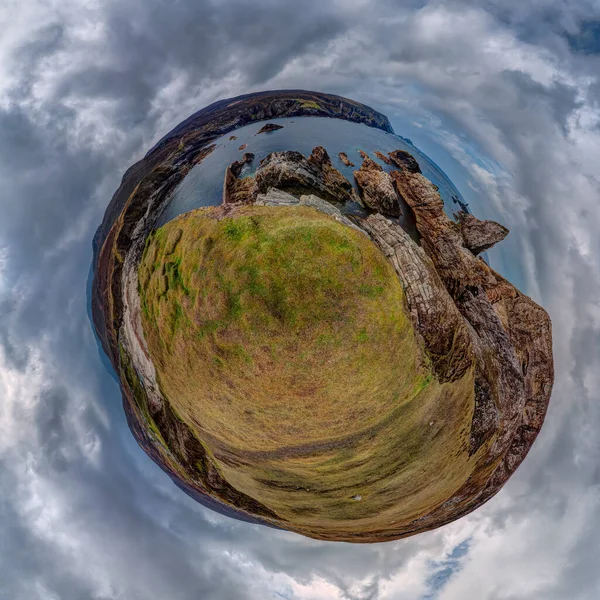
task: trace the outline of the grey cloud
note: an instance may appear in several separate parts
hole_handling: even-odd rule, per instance
[[[600,293],[597,247],[583,257],[565,223],[574,214],[589,216],[572,221],[594,234],[598,221],[596,184],[584,174],[569,139],[573,115],[583,106],[592,111],[597,93],[578,79],[598,72],[596,58],[572,51],[564,36],[579,34],[585,18],[598,18],[596,3],[538,2],[425,2],[340,3],[328,1],[296,3],[186,2],[133,1],[100,3],[94,18],[101,20],[98,37],[74,35],[78,12],[72,5],[72,20],[49,13],[47,25],[16,46],[12,57],[0,57],[15,78],[0,112],[1,245],[9,249],[9,286],[0,302],[1,369],[22,374],[23,396],[13,410],[18,429],[9,448],[0,452],[0,528],[2,593],[15,600],[53,597],[62,599],[265,598],[293,584],[310,586],[318,576],[346,599],[383,598],[393,578],[420,555],[443,560],[451,533],[479,531],[460,567],[436,594],[455,600],[471,559],[489,552],[482,531],[508,536],[517,523],[557,523],[545,538],[516,540],[533,555],[549,551],[547,546],[569,544],[568,560],[543,598],[593,598],[600,584],[592,558],[597,552],[598,510],[580,505],[589,527],[576,541],[566,539],[568,525],[578,526],[577,502],[597,486],[600,450],[592,435],[600,420],[596,391],[590,385],[600,359],[596,300]],[[474,144],[509,170],[512,178],[499,189],[508,198],[523,197],[527,205],[523,221],[516,215],[504,254],[507,264],[521,259],[523,244],[532,250],[536,285],[555,320],[558,383],[545,428],[531,454],[503,493],[471,518],[448,529],[393,544],[366,547],[320,543],[215,516],[184,496],[135,444],[126,426],[117,385],[106,372],[90,330],[85,295],[94,229],[124,170],[173,124],[211,100],[258,88],[282,86],[322,87],[399,113],[398,104],[407,115],[439,117],[441,127],[429,133],[442,145],[444,130]],[[548,83],[523,65],[502,69],[480,50],[498,31],[514,36],[521,52],[551,56],[558,77]],[[479,19],[473,27],[424,40],[417,35],[417,19],[443,9]],[[509,590],[510,572],[504,588],[477,588],[481,598],[540,598],[539,591],[516,596]],[[482,188],[478,205],[494,212],[492,196]],[[435,570],[431,565],[413,576],[426,580]],[[329,64],[321,60],[338,44]]]

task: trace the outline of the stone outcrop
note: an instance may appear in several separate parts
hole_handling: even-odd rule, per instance
[[[354,176],[361,192],[361,196],[365,205],[374,210],[383,214],[391,216],[399,216],[401,212],[399,201],[390,176],[384,169],[370,158],[365,158],[360,169],[353,172]]]
[[[263,133],[275,131],[283,128],[283,126],[276,124],[271,123],[267,123],[258,131],[256,135],[262,134]]]
[[[419,165],[415,158],[409,153],[403,150],[396,150],[389,153],[389,164],[392,164],[401,169],[413,173],[422,173]]]
[[[389,165],[393,164],[390,158],[382,153],[382,152],[376,150],[374,153],[377,157],[378,158],[384,162],[385,164]]]
[[[224,178],[223,193],[223,204],[230,204],[243,203],[250,200],[254,186],[254,178],[250,176],[244,178],[240,178],[241,171],[245,165],[251,163],[254,159],[254,153],[245,153],[241,161],[236,161],[227,167]]]
[[[256,193],[265,193],[272,187],[297,195],[308,194],[315,194],[331,202],[342,203],[355,199],[355,194],[352,186],[331,163],[330,157],[322,147],[316,147],[308,159],[300,153],[295,151],[276,152],[270,154],[261,161],[260,166],[256,174]]]
[[[461,211],[456,216],[460,225],[461,232],[465,245],[475,256],[486,251],[505,238],[509,232],[507,228],[496,222],[489,220],[482,220],[478,219],[469,213]]]
[[[549,317],[541,308],[496,273],[465,246],[461,225],[453,222],[445,214],[442,201],[435,187],[422,174],[396,170],[392,174],[398,191],[413,211],[421,238],[422,248],[432,261],[441,280],[469,327],[476,359],[475,410],[471,435],[471,448],[474,453],[494,434],[496,440],[490,451],[494,461],[500,456],[506,456],[504,467],[508,476],[521,461],[529,447],[521,440],[526,431],[532,434],[531,422],[541,426],[540,407],[547,406],[553,381],[551,326]],[[517,445],[521,454],[517,460]],[[502,228],[503,238],[508,230]]]
[[[359,227],[347,217],[343,215],[337,207],[330,203],[312,194],[297,197],[282,191],[275,188],[270,188],[266,194],[259,194],[256,199],[255,204],[265,206],[296,206],[294,205],[308,206],[327,214],[332,217],[337,221],[352,228],[365,233],[365,230]]]
[[[341,151],[338,155],[343,164],[346,166],[354,167],[355,165],[349,159],[346,153],[342,152]]]

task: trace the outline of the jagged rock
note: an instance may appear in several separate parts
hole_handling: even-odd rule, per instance
[[[243,144],[239,146],[238,150],[242,151],[246,149],[247,148],[247,144]]]
[[[414,173],[421,173],[420,167],[413,155],[403,150],[397,150],[389,153],[389,159],[392,164],[401,169]]]
[[[369,158],[366,158],[359,170],[354,171],[354,175],[362,195],[363,202],[370,208],[385,215],[394,216],[399,216],[401,213],[398,197],[394,188],[390,175],[384,171],[382,167]]]
[[[205,144],[215,140],[214,115],[207,122],[193,120],[159,144],[141,164],[129,170],[96,237],[97,252],[93,312],[97,332],[121,377],[128,422],[143,449],[189,494],[227,512],[322,539],[382,542],[437,528],[470,512],[495,495],[525,457],[543,423],[553,382],[551,324],[546,312],[473,254],[479,246],[466,241],[464,225],[447,219],[437,190],[404,155],[393,153],[401,170],[389,174],[395,188],[411,208],[421,238],[418,246],[399,225],[381,214],[351,217],[357,227],[366,232],[387,256],[403,283],[408,310],[435,376],[451,388],[463,372],[474,374],[471,430],[465,444],[474,464],[471,474],[445,501],[413,520],[389,521],[357,531],[313,529],[285,521],[255,498],[244,495],[225,480],[190,428],[176,416],[152,379],[152,369],[144,347],[136,273],[146,238],[153,229],[161,208],[190,169],[214,148]],[[301,155],[289,160],[272,156],[264,163],[263,192],[256,201],[284,204],[302,204],[327,212],[337,208],[325,201],[349,197],[325,182],[324,154],[315,151],[310,160]],[[262,103],[256,108],[256,99],[219,108],[218,137],[260,118],[270,119],[298,114],[302,92],[294,91],[284,98]],[[228,169],[231,182],[230,199],[248,201],[258,192],[252,178],[239,179],[234,173],[238,167]],[[280,175],[296,196],[267,186]],[[329,110],[344,110],[346,115],[356,114],[354,103],[341,105],[337,99]],[[430,433],[443,426],[442,421],[428,419],[423,422]],[[359,490],[369,504],[372,497],[359,487],[347,493],[348,500]],[[246,207],[226,206],[220,209],[225,216]],[[364,112],[353,120],[366,123],[375,118]],[[187,135],[184,155],[176,151],[183,135]],[[128,372],[140,374],[139,380],[126,377]],[[176,234],[168,243],[177,244]],[[148,411],[154,423],[148,424]]]
[[[256,135],[267,132],[271,132],[277,130],[284,128],[282,127],[284,126],[272,123],[267,123],[258,131]]]
[[[297,205],[301,202],[298,197],[282,191],[276,188],[269,188],[265,194],[258,194],[256,198],[255,204],[259,205],[274,206],[286,206]]]
[[[254,177],[247,177],[240,179],[239,177],[245,164],[251,163],[254,159],[254,153],[245,153],[240,161],[233,162],[226,170],[224,179],[222,204],[233,204],[246,202],[251,200],[254,186]]]
[[[332,164],[327,152],[321,147],[316,147],[308,159],[298,152],[290,151],[272,153],[262,160],[256,175],[256,192],[265,194],[271,186],[298,196],[304,194],[314,194],[330,201],[340,203],[355,199],[354,191],[351,185]]]
[[[376,150],[374,153],[378,158],[388,165],[391,165],[392,163],[389,157],[385,155],[381,152]]]
[[[338,155],[343,164],[347,166],[354,167],[355,165],[348,158],[347,154],[341,151]]]
[[[368,154],[362,150],[357,151],[363,160],[369,158]]]
[[[233,141],[238,139],[237,138],[235,135],[231,135],[229,138],[229,141]]]
[[[495,221],[478,219],[469,213],[463,212],[459,212],[457,215],[465,245],[473,254],[477,255],[489,249],[502,240],[508,235],[509,230]]]
[[[254,159],[255,155],[252,153],[244,153],[240,161],[235,161],[231,164],[229,168],[230,168],[235,177],[239,177],[242,170],[245,165],[251,163]]]
[[[318,146],[313,149],[308,160],[316,165],[321,170],[324,183],[327,188],[334,191],[337,194],[353,194],[353,188],[349,181],[333,166],[330,158],[326,150],[322,146]]]
[[[471,252],[464,247],[463,239],[459,229],[445,214],[443,202],[435,186],[421,174],[408,171],[393,170],[390,174],[398,193],[413,211],[417,228],[422,237],[421,245],[434,261],[437,271],[447,287],[451,288],[451,294],[459,293],[468,287],[472,288],[490,283],[489,273],[474,263],[483,263],[475,258]]]

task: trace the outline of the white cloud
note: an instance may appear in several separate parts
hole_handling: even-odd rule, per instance
[[[440,600],[476,597],[484,599],[592,599],[600,584],[596,569],[586,561],[597,553],[598,495],[596,480],[600,344],[599,185],[600,142],[597,57],[575,57],[557,36],[562,26],[575,33],[579,19],[595,10],[590,3],[487,2],[488,12],[477,2],[433,2],[419,10],[419,2],[311,2],[302,10],[274,2],[257,2],[250,19],[243,4],[129,2],[4,3],[0,9],[0,115],[7,142],[0,145],[1,214],[0,291],[0,403],[2,482],[0,525],[11,550],[0,576],[15,600],[42,598],[146,599],[150,594],[184,600],[191,598],[419,598],[429,593],[432,573],[456,546],[470,538],[470,550],[439,595]],[[501,494],[473,515],[438,531],[401,542],[371,546],[323,544],[216,516],[184,496],[138,450],[126,429],[116,388],[102,370],[87,319],[84,293],[93,227],[125,168],[173,125],[210,101],[257,88],[302,87],[341,93],[402,116],[452,164],[459,164],[486,217],[506,222],[513,231],[493,256],[506,272],[522,273],[524,288],[547,306],[553,317],[557,379],[547,423],[527,460]],[[540,28],[540,10],[552,16],[552,33]],[[526,37],[527,25],[538,33]]]

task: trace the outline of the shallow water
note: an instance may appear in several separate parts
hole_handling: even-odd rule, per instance
[[[245,151],[255,153],[254,161],[242,170],[242,177],[254,173],[261,160],[272,152],[293,149],[309,157],[313,148],[320,145],[327,150],[335,167],[351,182],[355,184],[353,171],[361,167],[362,159],[357,151],[363,150],[388,172],[395,168],[384,163],[373,154],[376,149],[384,154],[397,149],[406,150],[416,158],[425,176],[437,185],[448,215],[458,208],[452,201],[452,195],[458,196],[462,201],[462,196],[441,169],[426,156],[399,136],[370,127],[340,119],[317,117],[298,117],[272,120],[268,122],[283,125],[283,129],[255,135],[266,122],[253,123],[215,140],[218,147],[199,164],[194,167],[174,192],[159,221],[161,225],[182,214],[198,207],[220,205],[222,198],[223,181],[226,167],[236,160],[240,160]],[[356,167],[345,166],[338,157],[338,152],[345,152]],[[357,212],[360,208],[349,203],[344,207],[343,212]],[[239,150],[242,144],[247,144],[247,149]],[[237,139],[229,140],[230,135],[235,135]]]

